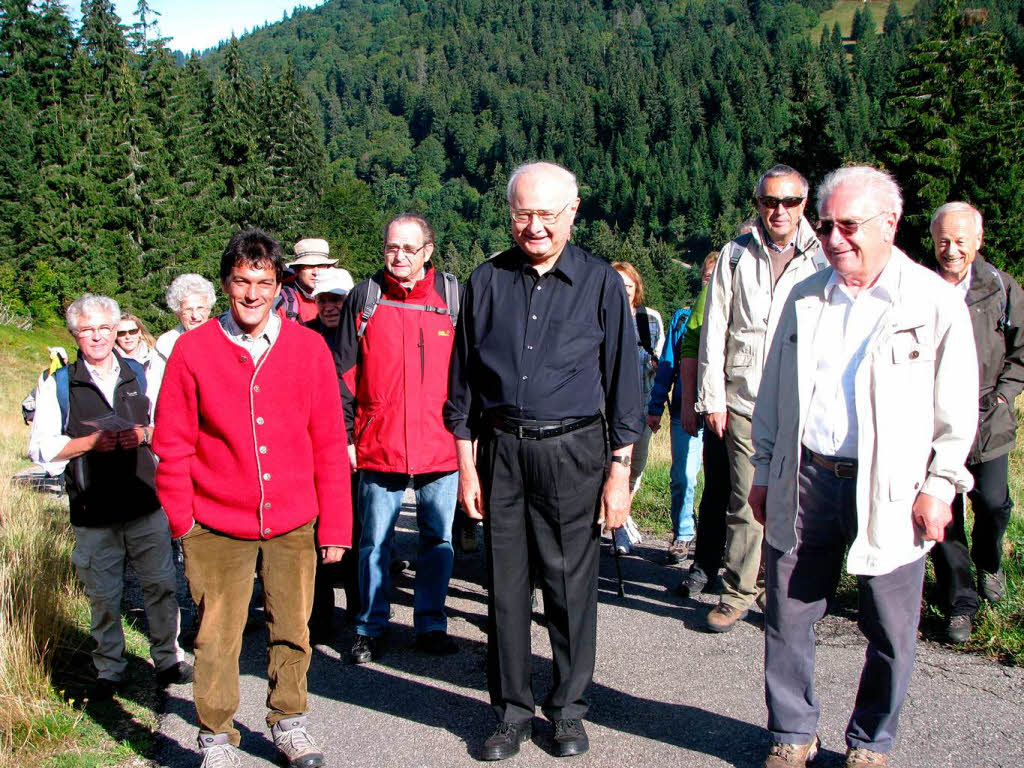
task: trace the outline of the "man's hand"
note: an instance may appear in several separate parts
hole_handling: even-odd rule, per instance
[[[357,472],[357,464],[356,449],[353,443],[349,443],[347,447],[350,464],[350,472]]]
[[[648,427],[655,433],[660,429],[660,425],[662,417],[661,415],[652,415],[648,414],[646,418],[646,422]]]
[[[728,425],[728,411],[707,413],[705,419],[706,426],[712,430],[719,438],[723,438]]]
[[[475,461],[475,452],[473,442],[467,439],[456,439],[459,473],[458,500],[468,518],[475,520],[483,520],[485,515],[483,496]]]
[[[323,564],[329,564],[336,563],[340,561],[346,549],[345,547],[337,546],[325,546],[320,548],[321,556]]]
[[[690,435],[696,437],[698,433],[698,417],[694,409],[683,404],[680,411],[680,420],[683,430]]]
[[[613,462],[603,487],[601,499],[601,519],[605,531],[621,528],[625,523],[630,511],[630,494],[629,483],[630,469],[617,462]]]
[[[767,493],[767,486],[752,485],[748,497],[748,503],[750,506],[755,520],[763,526],[765,525],[766,517],[765,509]]]
[[[90,435],[94,439],[91,450],[99,452],[108,452],[113,451],[118,445],[120,433],[102,430]]]
[[[129,450],[136,448],[143,443],[143,429],[140,425],[117,433],[117,437],[118,445],[123,449]]]
[[[912,519],[915,526],[921,533],[923,540],[940,542],[944,540],[944,531],[952,519],[952,513],[950,505],[931,495],[922,492],[917,495],[912,508]]]

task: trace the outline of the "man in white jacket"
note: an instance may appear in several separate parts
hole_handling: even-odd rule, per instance
[[[817,233],[831,267],[794,287],[782,313],[767,361],[753,417],[755,477],[749,499],[754,515],[765,524],[765,682],[772,744],[765,767],[804,766],[819,750],[816,725],[820,708],[814,690],[815,622],[823,616],[837,583],[848,548],[847,570],[857,576],[861,628],[869,642],[853,714],[846,729],[847,768],[887,765],[913,666],[926,554],[951,519],[950,501],[973,482],[964,465],[977,423],[976,353],[970,320],[963,299],[934,273],[914,263],[893,244],[902,206],[899,188],[889,175],[866,166],[835,170],[819,186]]]

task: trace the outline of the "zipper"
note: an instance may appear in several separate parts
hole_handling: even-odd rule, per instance
[[[425,349],[423,331],[422,326],[419,329],[419,341],[418,345],[420,354],[421,370],[421,385],[424,381],[425,377]]]

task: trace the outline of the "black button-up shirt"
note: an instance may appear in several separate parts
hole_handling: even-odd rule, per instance
[[[637,339],[631,312],[621,278],[607,263],[568,243],[553,268],[539,276],[517,246],[480,265],[469,278],[459,316],[449,379],[449,397],[444,410],[445,425],[458,438],[471,439],[479,429],[482,414],[490,411],[521,419],[554,420],[591,416],[604,409],[613,450],[634,443],[643,429],[643,409],[637,352]]]

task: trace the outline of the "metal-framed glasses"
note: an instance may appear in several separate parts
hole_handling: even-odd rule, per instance
[[[397,255],[401,253],[410,258],[415,256],[426,247],[430,243],[425,243],[418,248],[414,248],[410,245],[401,246],[394,243],[387,243],[384,250],[386,255],[393,256]]]
[[[771,196],[757,196],[756,199],[759,204],[766,209],[770,210],[774,210],[781,205],[788,209],[794,208],[803,203],[806,198],[801,196],[793,196],[780,198]]]
[[[848,237],[854,235],[859,229],[863,225],[872,220],[888,213],[888,211],[882,211],[865,219],[859,220],[848,219],[844,220],[820,219],[814,226],[814,230],[819,239],[823,239],[830,236],[834,228],[838,228],[842,235]]]
[[[116,331],[112,325],[101,325],[99,326],[89,326],[80,328],[76,328],[74,336],[79,337],[88,337],[97,334],[103,338],[108,338]]]
[[[524,209],[516,210],[510,209],[510,215],[513,221],[523,224],[529,223],[535,215],[541,222],[547,225],[555,223],[561,215],[573,201],[569,201],[559,210],[555,212],[540,210],[532,210]]]

